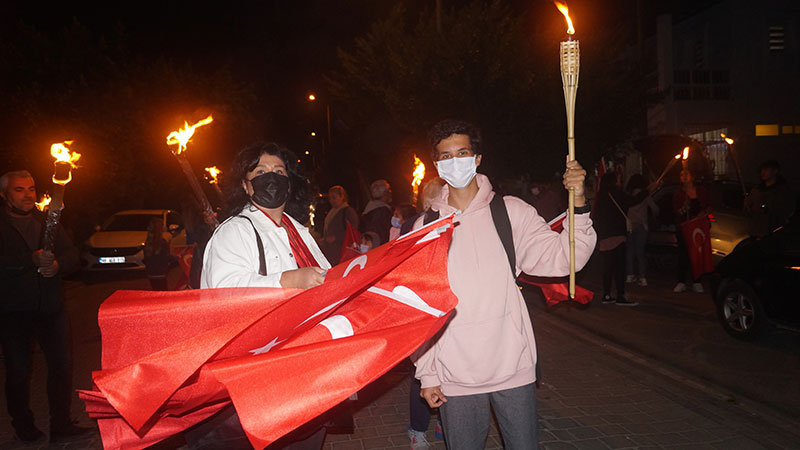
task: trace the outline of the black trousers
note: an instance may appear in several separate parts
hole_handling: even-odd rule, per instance
[[[599,252],[602,257],[603,269],[603,295],[611,295],[611,284],[613,279],[616,285],[617,298],[622,298],[625,296],[626,258],[626,244],[624,242],[611,250]]]
[[[409,399],[410,413],[410,426],[413,430],[421,432],[426,432],[428,429],[431,417],[431,412],[426,400],[420,396],[421,388],[421,381],[416,379],[412,373]]]
[[[47,365],[47,392],[50,416],[50,430],[71,426],[70,409],[72,390],[72,351],[69,322],[66,312],[62,311],[54,314],[43,314],[31,312],[22,312],[0,313],[0,339],[6,368],[5,391],[8,411],[15,429],[32,425],[34,420],[29,404],[32,363],[33,339],[37,341],[45,357]]]

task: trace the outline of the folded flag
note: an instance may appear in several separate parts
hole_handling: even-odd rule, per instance
[[[169,292],[117,291],[102,304],[98,317],[102,335],[102,370],[93,373],[94,391],[79,391],[90,416],[97,419],[105,449],[145,448],[202,421],[232,403],[252,446],[260,449],[351,396],[403,360],[441,328],[458,302],[447,282],[447,253],[452,232],[452,217],[446,217],[329,270],[323,285],[307,290],[271,288],[230,288]]]

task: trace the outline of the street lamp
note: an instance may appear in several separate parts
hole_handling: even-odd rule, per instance
[[[327,129],[327,143],[329,147],[332,145],[331,127],[330,114],[330,106],[326,101],[325,106],[326,121]],[[317,100],[317,96],[313,93],[309,93],[307,97],[308,101],[313,102]],[[315,136],[315,133],[312,133],[312,136]]]

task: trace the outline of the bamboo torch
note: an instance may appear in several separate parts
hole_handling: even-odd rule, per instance
[[[728,151],[732,162],[733,162],[742,190],[744,198],[748,195],[741,173],[740,168],[733,152],[733,148],[734,140],[728,137],[723,133],[720,135],[728,145]]]
[[[560,42],[560,65],[567,117],[567,137],[570,162],[575,159],[574,114],[579,76],[580,55],[579,40],[573,40],[574,28],[565,3],[554,1],[555,5],[564,16],[568,26],[568,40]],[[569,191],[568,204],[568,212],[570,259],[569,294],[571,299],[575,299],[575,240],[574,223],[575,193],[572,187]]]
[[[208,117],[190,126],[186,121],[183,128],[172,132],[167,136],[166,142],[170,146],[178,146],[171,151],[176,157],[193,191],[204,212],[207,216],[212,218],[212,228],[216,228],[219,224],[213,212],[211,205],[201,187],[187,159],[184,154],[196,128],[207,125],[213,121],[213,117],[210,114]]]
[[[51,145],[51,154],[55,159],[52,180],[54,184],[52,197],[49,201],[49,206],[45,224],[45,228],[43,242],[43,250],[52,252],[54,248],[56,229],[64,206],[63,199],[65,187],[72,179],[71,170],[77,167],[76,163],[81,156],[79,153],[71,152],[69,148],[73,141],[66,141],[62,143],[56,143]]]

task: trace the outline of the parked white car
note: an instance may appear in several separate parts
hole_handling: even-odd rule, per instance
[[[161,218],[165,224],[163,232],[170,244],[170,248],[186,245],[186,233],[180,216],[177,212],[170,210],[125,210],[113,215],[84,243],[81,256],[86,265],[87,270],[144,269],[144,248],[147,232],[147,228],[152,218]]]

